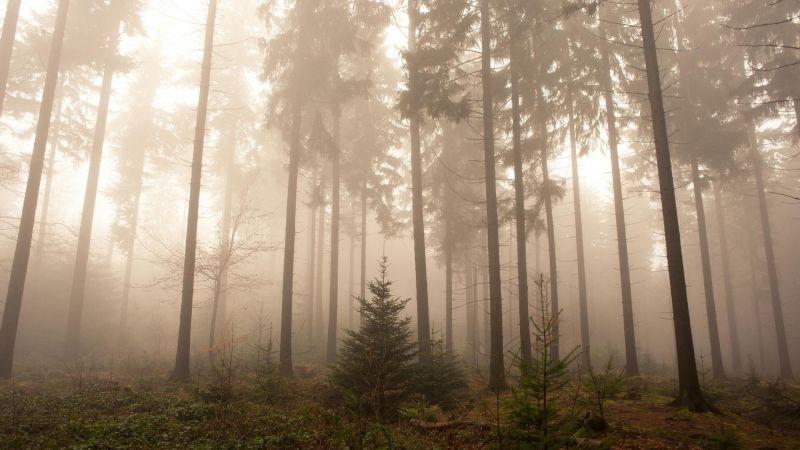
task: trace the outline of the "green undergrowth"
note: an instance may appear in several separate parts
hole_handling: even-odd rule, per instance
[[[107,375],[52,376],[0,382],[0,448],[335,448],[367,449],[376,448],[420,449],[452,448],[498,448],[497,416],[501,417],[499,435],[508,436],[510,423],[506,420],[508,391],[498,403],[493,395],[480,389],[481,378],[471,373],[469,396],[451,411],[414,397],[401,407],[398,419],[383,423],[340,404],[323,370],[311,376],[269,385],[242,375],[224,395],[217,394],[213,377],[185,385],[166,382],[164,377],[111,377]],[[754,386],[745,381],[719,382],[717,405],[724,414],[695,414],[668,406],[670,380],[638,378],[624,380],[602,407],[607,426],[593,428],[588,419],[601,413],[594,407],[575,406],[574,433],[562,441],[573,448],[672,448],[679,445],[694,448],[800,448],[800,436],[791,424],[796,418],[796,387],[764,382]],[[523,442],[502,440],[504,448],[538,448]],[[420,424],[451,424],[451,426],[420,427]]]

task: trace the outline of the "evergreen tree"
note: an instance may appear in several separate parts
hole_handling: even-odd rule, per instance
[[[518,387],[512,389],[512,396],[507,400],[508,416],[511,422],[510,438],[521,443],[532,444],[541,449],[560,448],[565,445],[571,433],[571,410],[564,407],[564,401],[568,399],[568,387],[571,382],[570,367],[579,355],[577,349],[570,352],[562,358],[553,359],[552,347],[559,339],[556,326],[561,312],[551,312],[546,301],[546,283],[542,277],[535,281],[539,291],[538,321],[532,320],[535,343],[531,363],[519,359],[518,366],[520,373]]]
[[[392,283],[388,277],[388,258],[384,257],[380,261],[378,277],[368,283],[371,299],[358,298],[358,310],[361,315],[361,325],[359,330],[346,330],[339,356],[330,376],[331,382],[340,388],[367,412],[375,415],[381,420],[387,420],[396,416],[400,404],[414,390],[416,343],[411,339],[410,318],[402,318],[401,314],[409,300],[392,296]]]

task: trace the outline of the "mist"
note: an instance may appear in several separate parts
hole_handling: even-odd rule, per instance
[[[791,2],[662,0],[625,3],[567,0],[506,1],[416,0],[213,0],[209,2],[129,0],[7,0],[0,44],[0,291],[6,292],[0,338],[0,375],[6,396],[18,392],[15,382],[33,384],[22,396],[52,395],[78,378],[140,386],[144,378],[168,390],[223,389],[225,401],[244,401],[253,386],[276,386],[270,402],[327,408],[358,423],[391,423],[401,446],[558,448],[572,445],[590,415],[611,426],[590,431],[589,445],[622,433],[613,412],[565,412],[574,393],[554,393],[563,432],[521,419],[528,377],[552,376],[582,399],[582,380],[604,375],[669,398],[682,409],[747,415],[725,401],[743,394],[798,401],[795,372],[800,365],[798,242],[800,107],[797,3]],[[203,441],[212,446],[340,448],[384,446],[360,424],[359,445],[338,436],[262,444],[246,441]],[[419,367],[427,380],[355,382],[348,375],[383,371],[369,356],[407,353],[394,367]],[[106,446],[196,446],[202,441],[154,439],[146,442],[104,441]],[[800,443],[782,424],[794,417],[764,399],[772,425]],[[406,417],[409,397],[438,408],[432,418]],[[13,447],[47,446],[33,434],[6,435]],[[739,431],[746,448],[762,435],[756,425]],[[471,436],[430,435],[424,430],[462,428]],[[64,447],[88,441],[77,433],[49,443]],[[660,445],[696,444],[691,437],[660,437]],[[384,383],[394,383],[404,399],[383,396]],[[403,429],[421,430],[420,441],[404,441]],[[404,344],[408,346],[379,352],[369,345]],[[648,400],[620,397],[644,409]],[[306,397],[322,388],[325,401]],[[345,431],[315,422],[310,428]]]

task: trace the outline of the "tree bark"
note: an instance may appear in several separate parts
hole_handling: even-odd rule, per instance
[[[586,274],[581,206],[577,148],[577,135],[575,128],[573,95],[572,88],[568,87],[566,92],[567,98],[570,142],[574,212],[576,232],[576,245],[578,272],[578,279],[582,357],[585,368],[591,363],[588,306],[586,279]]]
[[[512,45],[510,65],[511,73],[512,132],[512,146],[514,173],[515,217],[516,223],[516,241],[518,293],[519,326],[521,358],[524,363],[528,364],[532,363],[532,353],[529,317],[529,295],[527,265],[527,239],[523,164],[521,138],[521,120],[519,86],[519,74],[516,64],[517,53],[519,49]]]
[[[491,325],[490,300],[489,275],[488,270],[481,270],[482,282],[482,295],[481,302],[483,313],[483,345],[484,359],[487,368],[491,363],[491,356],[492,340]],[[482,255],[485,259],[487,255]]]
[[[762,371],[766,370],[765,351],[762,322],[760,310],[760,295],[759,288],[760,284],[756,272],[756,258],[755,231],[748,219],[748,234],[748,246],[750,277],[750,281],[752,301],[753,315],[755,319],[755,331],[757,338],[759,361],[759,366]]]
[[[779,359],[780,377],[786,380],[792,380],[793,378],[784,323],[773,244],[772,239],[771,227],[766,199],[763,175],[763,165],[761,157],[757,149],[757,143],[751,145],[750,154],[754,169],[758,203],[766,258],[766,262],[774,321],[776,333],[777,349]]]
[[[445,263],[445,349],[448,354],[452,354],[454,345],[453,342],[453,240],[454,210],[452,188],[449,182],[448,175],[446,172],[442,175],[445,177],[445,182],[442,188],[444,192],[442,194],[444,204],[443,208],[444,238],[443,247]],[[448,166],[452,163],[453,156],[452,131],[452,127],[446,124],[442,128],[443,140],[442,158]]]
[[[323,318],[323,305],[324,289],[323,285],[324,277],[324,248],[325,238],[326,212],[325,198],[324,194],[326,169],[323,165],[321,185],[322,195],[322,204],[320,205],[319,224],[317,246],[316,271],[316,281],[314,330],[315,340],[314,345],[318,347],[321,351],[323,344],[324,336],[326,336]]]
[[[220,293],[221,291],[221,280],[218,275],[217,279],[214,281],[214,285],[212,297],[212,313],[210,323],[208,347],[209,351],[209,357],[213,364],[213,356],[215,352],[216,331],[218,318]]]
[[[61,56],[67,16],[70,0],[59,0],[44,86],[34,142],[15,251],[12,264],[3,317],[0,327],[0,378],[10,378],[12,374],[13,356],[30,254],[32,237],[49,130],[58,79]]]
[[[431,357],[430,325],[426,257],[425,234],[424,224],[423,181],[420,132],[421,122],[419,110],[415,106],[410,112],[410,135],[412,182],[412,213],[417,301],[417,323],[419,358],[422,363],[430,363]],[[417,0],[408,0],[408,18],[409,22],[408,37],[408,54],[415,54],[417,42],[418,14]],[[418,75],[413,63],[408,68],[409,90],[413,93],[417,92]]]
[[[688,304],[680,235],[671,164],[668,137],[656,46],[650,4],[650,0],[638,0],[648,84],[648,93],[652,119],[665,235],[672,304],[679,378],[679,388],[676,403],[695,411],[706,410],[708,406],[701,392],[697,371]]]
[[[507,330],[504,336],[504,343],[511,342],[514,340],[514,329],[515,321],[514,312],[516,308],[511,306],[503,309],[508,312],[504,321],[504,329]],[[513,268],[515,264],[513,259],[515,250],[512,245],[514,238],[513,232],[514,226],[513,219],[509,217],[508,226],[508,235],[507,256],[508,254],[507,266],[510,272],[512,266]],[[507,294],[506,298],[509,305],[515,305],[513,276],[509,274],[506,279],[506,288]]]
[[[210,85],[211,66],[216,18],[217,0],[210,0],[205,34],[204,51],[201,72],[201,79],[195,132],[186,238],[186,245],[183,272],[183,283],[179,326],[175,365],[170,379],[177,382],[190,382],[190,345],[196,248],[203,156]]]
[[[366,295],[366,258],[367,236],[367,190],[366,183],[363,184],[361,195],[361,232],[360,237],[361,241],[360,256],[360,298],[364,299]]]
[[[713,182],[719,240],[721,259],[722,259],[723,281],[726,303],[728,325],[732,359],[732,366],[735,373],[741,373],[743,369],[741,358],[741,352],[737,322],[736,317],[736,306],[731,277],[731,271],[727,238],[727,232],[725,222],[721,188],[720,190],[719,181]]]
[[[287,189],[287,200],[282,290],[281,299],[281,321],[279,363],[279,370],[282,375],[288,377],[293,377],[292,345],[293,292],[294,270],[294,258],[296,234],[296,208],[298,177],[301,146],[301,136],[302,106],[299,99],[295,99],[292,106],[291,119],[289,177]]]
[[[313,203],[309,205],[309,219],[307,227],[308,250],[307,259],[307,294],[306,317],[306,324],[308,335],[308,351],[313,350],[314,343],[313,339],[314,301],[315,279],[315,261],[316,251],[315,246],[316,238],[315,234],[316,228],[316,214],[317,206]]]
[[[339,230],[340,222],[340,135],[340,113],[337,109],[333,114],[333,144],[331,149],[332,169],[331,193],[332,199],[330,264],[329,293],[329,315],[326,359],[329,364],[336,362],[337,342],[338,308]]]
[[[10,67],[17,27],[19,15],[21,0],[8,0],[6,7],[6,12],[3,24],[2,34],[0,36],[0,117],[2,115],[6,93]]]
[[[453,269],[452,240],[449,216],[445,221],[446,232],[445,245],[445,335],[445,349],[448,354],[453,354]]]
[[[483,137],[487,226],[487,233],[490,291],[490,316],[491,338],[489,388],[496,392],[506,388],[505,371],[503,354],[502,283],[500,271],[499,231],[497,204],[494,135],[494,121],[491,60],[491,20],[488,0],[480,0],[481,52],[481,67],[483,119]]]
[[[704,206],[702,196],[702,183],[696,158],[692,150],[691,163],[691,168],[693,189],[697,220],[705,296],[712,363],[712,376],[717,379],[724,378],[724,374],[719,333],[712,276]]]
[[[465,360],[474,367],[478,367],[477,352],[476,326],[477,318],[476,312],[475,285],[476,281],[474,277],[474,270],[468,263],[464,269],[464,274],[466,325],[465,348]]]
[[[618,135],[613,96],[613,86],[609,61],[610,57],[607,46],[602,46],[603,55],[604,97],[610,154],[614,199],[615,221],[617,239],[621,290],[623,311],[623,322],[626,356],[625,374],[629,376],[637,376],[639,373],[634,324],[629,260],[627,244],[627,235],[621,175],[618,152]]]
[[[539,136],[541,140],[540,156],[544,190],[544,197],[549,259],[550,290],[551,314],[554,316],[560,314],[558,293],[557,260],[555,236],[551,186],[548,165],[548,135],[546,119],[546,108],[543,94],[540,88],[538,92],[538,120]],[[556,338],[550,347],[550,359],[554,361],[560,359],[559,341],[560,333],[559,320],[555,320],[553,326],[552,333]]]
[[[348,328],[352,330],[354,329],[354,314],[355,308],[353,291],[354,277],[355,249],[354,237],[355,233],[355,209],[353,203],[350,201],[350,207],[351,219],[350,223],[353,228],[351,228],[348,234],[349,242],[349,256],[348,279]]]

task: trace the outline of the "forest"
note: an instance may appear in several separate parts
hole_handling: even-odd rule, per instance
[[[800,205],[800,0],[7,0],[0,2],[0,278],[0,448],[124,448],[505,449],[614,448],[757,449],[800,448],[800,275],[800,241],[794,240]]]

